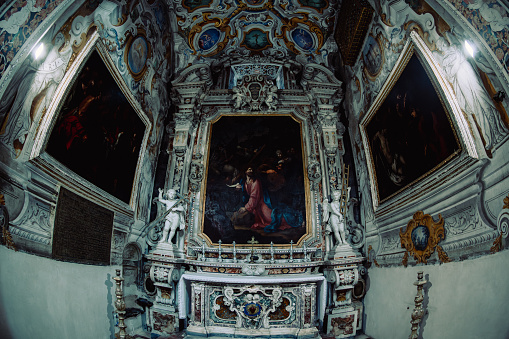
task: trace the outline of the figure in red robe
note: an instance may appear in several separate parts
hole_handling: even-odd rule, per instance
[[[248,168],[246,171],[246,178],[245,182],[237,184],[236,188],[242,189],[246,198],[245,206],[240,208],[238,212],[241,215],[249,212],[253,214],[255,219],[254,224],[250,227],[253,229],[264,229],[268,226],[274,223],[272,210],[265,201],[262,185],[260,180],[254,176],[254,172],[252,168]],[[282,216],[279,224],[277,228],[279,230],[284,230],[291,227]]]

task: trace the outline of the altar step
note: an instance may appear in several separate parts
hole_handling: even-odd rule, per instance
[[[130,335],[130,339],[204,339],[204,337],[201,337],[188,335],[183,331],[166,336],[160,336],[152,335],[146,332],[140,332],[134,335]],[[364,334],[359,334],[351,339],[375,339],[372,337],[368,336]],[[320,333],[322,339],[334,339],[334,337],[327,335],[323,333]],[[221,337],[215,336],[210,339],[233,339],[230,337]],[[253,338],[257,338],[254,335]]]

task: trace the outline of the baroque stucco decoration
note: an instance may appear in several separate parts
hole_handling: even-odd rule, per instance
[[[440,214],[439,219],[436,223],[431,216],[420,211],[419,211],[414,214],[413,219],[409,221],[405,232],[402,227],[399,234],[400,234],[401,247],[406,249],[405,257],[403,260],[405,264],[408,254],[411,254],[417,261],[417,263],[422,263],[426,264],[429,258],[436,248],[441,262],[448,262],[448,257],[438,244],[445,238],[444,220]]]
[[[328,51],[330,43],[325,37],[332,32],[334,20],[330,20],[336,13],[336,3],[327,1],[317,2],[300,2],[288,3],[269,0],[256,1],[248,0],[237,2],[213,0],[197,2],[190,2],[185,0],[172,2],[176,14],[179,30],[182,36],[177,43],[177,49],[182,52],[181,58],[178,62],[178,69],[184,68],[195,60],[203,58],[216,57],[221,54],[234,58],[243,58],[255,55],[282,58],[294,56],[303,61],[309,59],[315,62],[326,64]]]

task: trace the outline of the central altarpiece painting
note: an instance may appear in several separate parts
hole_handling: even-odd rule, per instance
[[[206,179],[206,197],[204,203],[203,233],[215,244],[220,240],[224,243],[245,243],[254,237],[261,244],[282,244],[297,243],[306,232],[306,196],[303,167],[301,124],[290,116],[223,116],[212,124]]]

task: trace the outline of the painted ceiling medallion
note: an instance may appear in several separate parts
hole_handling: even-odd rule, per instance
[[[307,7],[312,8],[316,10],[320,13],[322,13],[324,9],[325,9],[329,6],[329,2],[326,0],[298,0],[298,3],[304,7]]]
[[[212,28],[205,31],[199,36],[198,41],[198,46],[200,50],[207,51],[214,47],[218,42],[220,37],[220,31],[214,28]]]
[[[332,33],[334,18],[337,12],[336,3],[332,4],[327,0],[302,0],[294,1],[254,0],[239,0],[234,2],[221,0],[174,0],[175,12],[177,16],[177,24],[183,36],[187,36],[187,42],[191,52],[187,64],[195,58],[211,57],[246,56],[261,55],[280,59],[304,54],[315,63],[327,63],[322,50],[326,37]]]
[[[312,35],[306,30],[302,28],[296,28],[291,32],[291,36],[293,40],[297,45],[299,47],[305,51],[310,51],[314,46],[314,41]]]
[[[246,3],[249,5],[253,6],[257,6],[262,4],[267,0],[246,0]]]
[[[420,211],[419,211],[414,214],[413,219],[409,221],[406,229],[403,233],[403,227],[400,231],[400,235],[401,247],[406,249],[408,253],[412,255],[417,261],[417,263],[427,263],[427,260],[435,250],[436,247],[439,252],[439,256],[441,254],[447,258],[441,247],[437,244],[445,238],[444,220],[440,214],[438,222],[435,222],[431,216]],[[442,258],[438,258],[443,262]]]
[[[245,34],[244,39],[240,45],[250,50],[255,51],[261,51],[271,46],[270,39],[268,33],[263,31],[259,29],[253,29]]]
[[[186,0],[182,1],[182,6],[191,12],[199,8],[208,8],[213,1],[214,0]]]
[[[125,60],[129,71],[135,80],[138,81],[142,78],[147,68],[146,62],[151,56],[151,47],[147,40],[144,30],[140,29],[139,28],[138,35],[134,37],[130,35],[127,41],[126,48]]]

